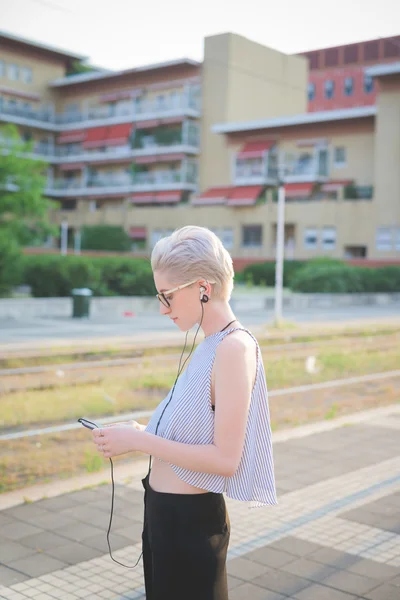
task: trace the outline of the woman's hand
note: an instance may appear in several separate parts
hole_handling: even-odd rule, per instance
[[[125,422],[122,424],[113,424],[113,426],[102,428],[97,428],[92,430],[93,439],[98,451],[106,458],[108,458],[134,451],[139,450],[139,442],[142,431]]]

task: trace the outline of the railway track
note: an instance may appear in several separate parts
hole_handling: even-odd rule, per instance
[[[320,390],[326,389],[379,381],[387,379],[391,379],[400,377],[400,370],[383,372],[378,373],[332,380],[323,382],[273,390],[269,392],[269,398],[287,395],[292,395],[307,392],[311,393]],[[55,433],[80,429],[82,426],[76,422],[64,423],[42,428],[32,429],[21,429],[16,431],[10,430],[6,433],[0,434],[0,441],[7,441],[35,436],[40,436]],[[111,417],[91,418],[96,422],[103,425],[112,422],[150,417],[154,411],[137,411],[135,412],[122,414]]]
[[[55,371],[74,371],[94,369],[100,369],[132,365],[140,365],[144,360],[167,361],[179,360],[180,356],[180,352],[175,354],[166,354],[138,356],[131,358],[118,358],[98,360],[89,360],[65,363],[61,364],[57,363],[33,366],[10,368],[0,368],[0,377],[32,374],[51,373]],[[312,351],[338,346],[339,340],[323,340],[319,341],[286,343],[282,344],[260,345],[262,353],[270,355],[277,354],[281,355],[306,356]],[[341,349],[350,348],[355,351],[359,350],[363,350],[367,347],[375,346],[373,351],[390,349],[400,346],[400,334],[394,334],[389,336],[375,336],[367,337],[362,339],[356,338],[341,339],[340,344]]]

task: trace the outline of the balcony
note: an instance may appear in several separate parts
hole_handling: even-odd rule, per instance
[[[134,154],[130,144],[119,146],[106,146],[101,150],[92,150],[90,151],[81,147],[69,148],[66,146],[56,146],[54,150],[54,163],[62,163],[75,162],[78,158],[80,161],[91,162],[98,162],[110,160],[112,161],[120,159],[129,159],[133,158]]]
[[[150,130],[136,130],[135,135],[133,151],[135,157],[164,155],[167,154],[198,154],[200,147],[199,129],[196,124],[189,123],[185,121],[177,127],[156,127]]]
[[[52,111],[48,108],[44,107],[38,110],[33,110],[32,108],[22,105],[2,102],[0,97],[0,121],[8,122],[25,126],[34,126],[53,131],[55,126],[53,124],[54,118]]]
[[[277,155],[268,153],[265,157],[258,159],[236,159],[234,166],[234,175],[233,177],[234,185],[238,186],[259,185],[276,185],[277,179]]]
[[[306,152],[299,155],[290,154],[286,154],[283,156],[283,160],[285,167],[285,174],[284,179],[286,183],[309,182],[323,182],[327,180],[329,176],[328,159],[328,153],[326,149],[317,149],[313,152]]]
[[[157,118],[168,118],[183,115],[194,117],[200,117],[200,100],[185,94],[179,94],[172,98],[162,99],[161,98],[150,101],[137,102],[135,106],[134,117],[133,121],[138,121]]]
[[[54,154],[54,149],[52,145],[47,143],[41,142],[37,142],[33,144],[30,152],[23,152],[19,154],[26,158],[30,158],[34,159],[45,160],[48,162],[53,162]],[[8,154],[9,151],[17,149],[24,145],[29,143],[21,139],[15,140],[16,139],[5,138],[0,138],[0,146],[3,153]]]
[[[52,182],[50,181],[46,189],[46,194],[57,197],[96,196],[115,194],[123,195],[135,192],[150,191],[186,190],[194,192],[197,188],[196,182],[197,176],[195,170],[188,168],[188,165],[184,164],[180,170],[153,171],[136,173],[132,176],[128,174],[96,174],[88,177],[86,181],[84,179],[74,178],[57,179]]]

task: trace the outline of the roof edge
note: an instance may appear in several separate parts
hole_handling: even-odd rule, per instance
[[[174,66],[182,65],[186,64],[190,66],[201,66],[202,63],[188,58],[183,58],[164,62],[151,64],[124,70],[113,71],[105,69],[100,71],[69,76],[56,79],[49,83],[49,87],[61,87],[72,84],[84,83],[90,81],[110,78],[154,70],[162,69]]]
[[[302,114],[250,121],[245,121],[228,123],[216,124],[212,126],[212,132],[224,134],[261,129],[266,129],[283,127],[313,123],[334,121],[339,120],[357,118],[364,118],[374,116],[378,113],[375,105],[366,107],[359,107],[347,109],[340,109],[328,111],[323,111],[307,113]]]
[[[370,76],[373,77],[383,76],[387,75],[400,74],[400,61],[390,63],[384,63],[371,66],[365,69],[365,73]]]
[[[33,40],[12,34],[3,30],[0,30],[0,38],[2,37],[18,43],[24,44],[33,47],[66,57],[71,59],[83,61],[88,59],[88,57],[71,52],[52,46],[40,43]]]

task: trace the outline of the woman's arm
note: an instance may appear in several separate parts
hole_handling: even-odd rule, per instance
[[[247,421],[256,366],[256,352],[253,340],[244,332],[237,332],[226,337],[217,348],[215,363],[215,395],[216,401],[214,442],[209,445],[193,445],[176,442],[145,432],[141,434],[138,450],[175,465],[190,470],[221,475],[228,477],[234,475],[239,465],[243,450]]]

